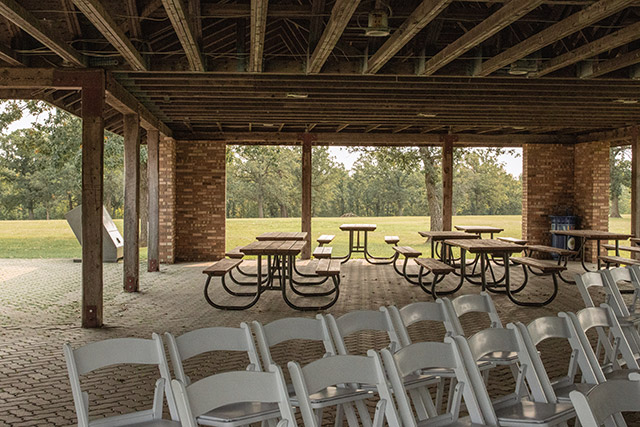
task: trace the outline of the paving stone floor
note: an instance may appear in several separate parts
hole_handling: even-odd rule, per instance
[[[162,265],[160,273],[146,273],[146,265],[141,265],[141,292],[132,294],[122,292],[122,264],[104,264],[104,327],[96,330],[80,329],[81,264],[65,259],[0,259],[0,426],[75,426],[75,413],[61,347],[66,341],[76,347],[89,342],[117,337],[150,337],[152,332],[170,332],[177,334],[205,326],[238,326],[240,322],[256,320],[265,323],[284,317],[299,316],[313,317],[316,313],[294,311],[285,304],[279,292],[266,292],[256,306],[246,311],[219,311],[208,305],[203,298],[203,263]],[[429,300],[428,296],[396,275],[391,266],[372,266],[360,260],[352,260],[343,267],[340,300],[328,311],[336,317],[356,309],[376,309],[382,305],[394,304],[400,307],[414,301]],[[91,415],[97,417],[146,408],[150,404],[153,370],[128,367],[117,374],[109,368],[86,377],[83,387],[92,390],[90,397]],[[494,300],[503,322],[520,321],[527,323],[540,316],[553,315],[560,311],[578,311],[583,305],[575,286],[562,284],[559,296],[550,306],[542,308],[526,308],[515,306],[503,295],[494,295]],[[186,369],[194,380],[217,371],[244,368],[248,362],[243,357],[215,354],[192,359]],[[283,364],[292,359],[305,363],[321,356],[323,351],[316,346],[302,346],[295,342],[279,346],[275,352],[277,362]],[[558,343],[552,343],[542,350],[544,361],[552,377],[562,375],[566,370],[566,353]],[[386,338],[374,333],[353,336],[348,343],[350,350],[362,354],[369,348],[380,348],[386,345]],[[489,384],[491,395],[497,395],[513,386],[510,371],[492,373]],[[411,332],[415,339],[442,339],[444,329],[430,325],[414,325]],[[468,315],[462,319],[466,331],[473,332],[488,326],[488,322],[478,316]],[[537,294],[549,291],[550,279],[534,278],[530,287]],[[466,284],[459,294],[478,292],[478,287]],[[640,425],[640,420],[630,419],[632,425]],[[570,267],[577,272],[577,264]]]

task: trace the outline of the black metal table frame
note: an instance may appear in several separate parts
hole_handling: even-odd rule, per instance
[[[393,263],[395,255],[388,257],[380,257],[374,256],[368,252],[368,232],[371,230],[356,230],[351,229],[343,231],[349,231],[349,251],[347,255],[331,258],[341,260],[341,263],[345,263],[351,259],[352,254],[357,253],[363,253],[365,260],[371,264],[384,265]],[[360,233],[364,232],[363,243],[361,243]],[[357,233],[354,246],[354,232]]]

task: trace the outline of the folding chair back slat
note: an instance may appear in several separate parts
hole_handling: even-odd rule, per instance
[[[148,339],[126,338],[115,338],[91,343],[77,349],[73,350],[77,371],[80,376],[98,369],[110,366],[122,364],[159,364],[159,359],[156,342]]]
[[[442,323],[446,327],[445,323],[447,319],[444,306],[440,300],[436,302],[417,302],[409,304],[399,309],[395,306],[381,307],[380,309],[388,317],[388,321],[394,326],[401,346],[406,346],[412,343],[408,329],[413,324],[424,321]]]
[[[348,336],[357,332],[368,331],[376,331],[385,332],[389,339],[389,347],[394,350],[400,347],[401,343],[392,321],[389,316],[385,314],[384,307],[379,310],[361,310],[348,313],[336,319],[330,314],[326,315],[327,322],[336,347],[337,353],[343,355],[349,354],[344,339]]]

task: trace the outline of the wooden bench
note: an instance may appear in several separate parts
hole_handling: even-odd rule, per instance
[[[413,261],[420,267],[420,271],[417,276],[418,280],[418,285],[427,293],[433,296],[434,300],[437,299],[438,295],[436,289],[436,285],[441,281],[443,277],[455,270],[453,267],[439,260],[432,258],[417,258]],[[424,283],[423,269],[432,274],[431,283],[428,285]],[[454,288],[456,289],[440,292],[441,295],[447,294],[451,294],[457,291],[459,287]]]
[[[423,254],[422,253],[408,246],[394,246],[393,248],[399,255],[403,255],[407,258],[415,258],[419,257]]]
[[[319,246],[322,246],[326,244],[330,244],[335,237],[335,235],[322,235],[317,238],[317,244],[318,242]]]
[[[626,251],[634,253],[640,253],[640,246],[619,246],[618,250],[622,251]],[[602,248],[609,250],[615,251],[615,249],[616,249],[614,244],[604,244],[603,243]]]
[[[612,264],[618,266],[622,264],[625,265],[640,265],[640,260],[631,259],[618,256],[610,256],[600,256],[599,258],[601,261],[606,263],[607,267]]]
[[[226,257],[233,259],[241,259],[245,256],[244,255],[240,250],[244,246],[240,246],[236,247],[230,251],[226,252]]]
[[[320,259],[316,268],[316,274],[319,276],[339,276],[341,264],[340,260],[336,259]]]
[[[386,236],[384,237],[386,245],[387,244],[393,245],[397,245],[399,242],[400,238],[397,236]]]
[[[530,257],[511,257],[510,261],[515,264],[522,265],[524,276],[524,280],[522,284],[513,290],[510,281],[506,286],[507,295],[512,302],[518,305],[523,306],[541,307],[546,305],[553,301],[557,295],[558,291],[558,277],[561,272],[566,270],[566,266],[560,265],[554,261],[542,260]],[[540,301],[524,301],[516,299],[513,294],[521,291],[527,285],[528,279],[528,269],[533,269],[540,270],[539,276],[551,275],[553,280],[553,292],[546,300]]]
[[[432,258],[418,258],[414,260],[418,265],[422,267],[426,270],[432,273],[440,275],[447,274],[453,272],[455,268],[439,260]]]
[[[313,255],[314,258],[322,259],[326,259],[331,258],[332,252],[332,247],[320,246],[319,246],[314,250]]]
[[[553,261],[543,260],[538,259],[529,257],[510,257],[511,261],[516,264],[525,265],[529,267],[535,268],[539,270],[543,273],[548,274],[560,272],[566,270],[566,266],[560,265]]]
[[[502,241],[516,244],[521,245],[526,245],[528,241],[523,239],[520,239],[512,237],[502,237],[498,236],[497,239]]]
[[[556,254],[562,257],[574,256],[579,254],[575,251],[543,245],[527,245],[527,249],[530,253],[531,251],[552,254]]]
[[[212,276],[223,276],[242,263],[244,261],[241,259],[232,259],[226,258],[218,261],[206,268],[202,273]]]

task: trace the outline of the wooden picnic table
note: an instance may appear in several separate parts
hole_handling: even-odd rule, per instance
[[[496,227],[488,226],[473,226],[457,225],[454,226],[457,230],[466,232],[467,233],[471,233],[476,234],[481,237],[481,235],[488,232],[493,240],[494,235],[503,231],[505,229]]]
[[[629,234],[597,230],[582,229],[584,230],[549,230],[552,234],[576,237],[581,239],[580,252],[582,266],[585,271],[592,271],[585,265],[586,245],[586,240],[596,240],[597,244],[597,265],[598,271],[601,267],[601,262],[600,258],[601,248],[601,241],[615,240],[616,255],[619,255],[619,240],[627,240],[633,236]]]
[[[308,233],[306,232],[266,232],[256,237],[256,240],[261,241],[267,240],[276,241],[285,240],[283,241],[294,240],[306,240]]]
[[[441,242],[445,240],[454,239],[477,239],[481,236],[474,234],[458,231],[419,231],[420,236],[427,238],[427,242],[430,242],[431,246],[431,258],[443,258],[442,250],[440,256],[436,257],[436,244]]]
[[[348,261],[353,253],[363,253],[366,261],[372,264],[389,264],[393,263],[395,255],[388,257],[379,257],[371,255],[368,250],[368,233],[376,230],[377,226],[374,224],[343,224],[339,226],[340,230],[349,232],[349,250],[346,256],[338,257],[334,259],[340,259],[343,264]],[[361,233],[363,233],[362,240],[361,237]]]

